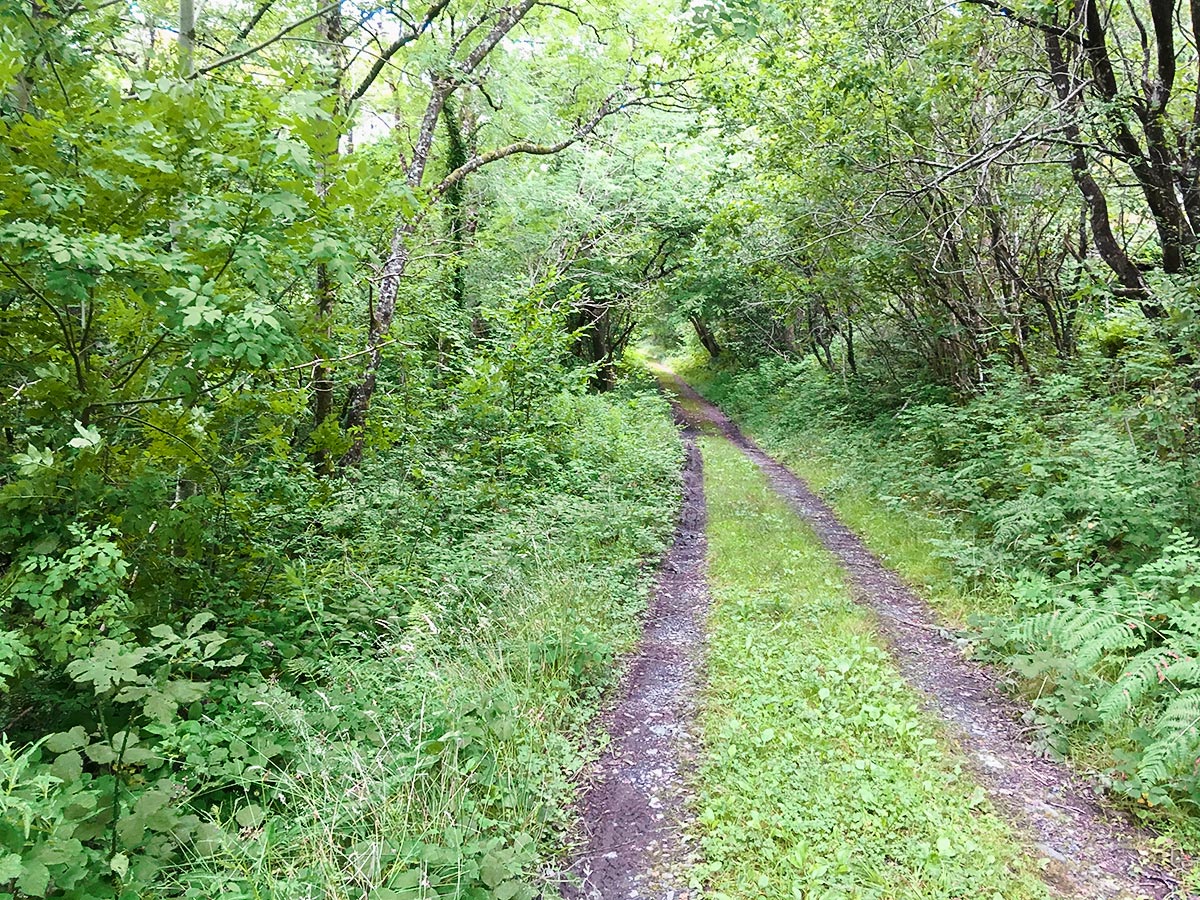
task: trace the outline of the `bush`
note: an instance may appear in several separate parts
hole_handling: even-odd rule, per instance
[[[463,349],[455,367],[414,372],[404,403],[379,413],[394,439],[341,479],[324,480],[286,443],[236,444],[223,429],[195,438],[220,468],[198,484],[136,443],[27,450],[0,476],[0,684],[8,733],[0,747],[0,887],[30,897],[392,897],[422,885],[426,896],[533,898],[542,861],[560,848],[556,839],[585,750],[576,738],[615,675],[613,660],[633,644],[647,584],[645,561],[660,552],[672,529],[681,453],[665,400],[639,386],[599,398],[582,393],[587,373],[568,367],[560,312],[534,301],[492,314],[490,337]]]

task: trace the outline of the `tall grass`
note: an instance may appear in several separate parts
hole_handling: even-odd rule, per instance
[[[672,534],[681,450],[664,401],[641,397],[611,400],[580,398],[588,413],[572,438],[581,472],[564,473],[564,489],[534,495],[451,548],[429,548],[435,567],[409,595],[416,599],[403,625],[393,625],[367,654],[332,649],[312,674],[307,692],[266,683],[252,702],[269,732],[295,749],[284,767],[265,767],[246,780],[246,806],[226,812],[225,828],[239,839],[215,844],[177,869],[162,895],[283,900],[385,900],[445,897],[514,899],[554,895],[552,874],[568,843],[577,775],[605,738],[588,727],[619,673],[619,659],[636,643],[655,558]]]

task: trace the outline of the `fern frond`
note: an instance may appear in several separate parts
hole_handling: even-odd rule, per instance
[[[1155,647],[1143,651],[1128,661],[1121,676],[1106,693],[1098,705],[1098,711],[1104,723],[1111,724],[1122,713],[1126,712],[1145,698],[1148,693],[1165,679],[1164,672],[1171,660],[1162,647]]]
[[[1193,657],[1186,657],[1175,660],[1167,667],[1164,673],[1166,681],[1175,685],[1185,685],[1189,687],[1200,687],[1200,660]]]
[[[1172,632],[1172,639],[1186,644],[1189,648],[1196,647],[1200,648],[1200,609],[1183,609],[1177,607],[1163,611],[1168,625]]]
[[[1138,775],[1144,782],[1161,783],[1168,780],[1181,762],[1191,760],[1200,744],[1200,690],[1192,689],[1179,694],[1166,708],[1156,724],[1154,741],[1147,747],[1139,764]]]
[[[1090,624],[1088,628],[1064,642],[1064,647],[1075,654],[1077,665],[1082,669],[1090,669],[1106,656],[1117,651],[1127,651],[1143,647],[1145,643],[1144,632],[1138,625],[1121,616],[1104,617],[1108,621],[1097,621]]]
[[[1061,620],[1065,614],[1063,610],[1059,609],[1054,611],[1036,614],[1016,624],[1012,630],[1013,637],[1018,641],[1027,644],[1041,645],[1053,641]]]

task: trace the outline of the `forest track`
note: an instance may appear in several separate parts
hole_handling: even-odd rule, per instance
[[[1058,895],[1086,900],[1115,900],[1193,898],[1199,895],[1183,892],[1176,867],[1148,849],[1152,835],[1134,825],[1127,816],[1104,805],[1102,788],[1072,771],[1067,765],[1043,757],[1025,738],[1020,705],[1004,692],[995,673],[981,664],[965,659],[930,607],[865,545],[800,478],[762,450],[719,410],[672,372],[660,369],[657,374],[687,401],[685,412],[693,426],[715,428],[736,445],[764,473],[773,489],[810,525],[821,542],[844,567],[854,599],[875,613],[880,631],[905,678],[927,698],[927,707],[943,720],[994,804],[1032,844],[1034,850],[1048,861],[1043,877]]]
[[[623,679],[619,701],[604,723],[613,740],[589,774],[590,785],[579,803],[581,845],[573,855],[560,887],[565,898],[580,900],[688,900],[688,874],[695,861],[686,830],[687,804],[686,787],[700,741],[696,721],[702,677],[708,597],[706,581],[707,521],[702,462],[695,428],[686,426],[682,433],[686,455],[683,476],[683,499],[673,544],[661,566],[641,643]],[[681,410],[676,406],[676,419],[685,426]]]

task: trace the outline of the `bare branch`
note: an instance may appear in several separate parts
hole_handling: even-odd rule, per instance
[[[245,40],[273,5],[276,0],[265,0],[255,12],[248,21],[239,31],[236,37],[232,43],[236,45],[239,41]]]
[[[369,348],[334,358],[319,358],[278,370],[285,373],[295,371],[330,365],[333,363],[351,360],[372,352],[376,348]],[[400,342],[399,337],[379,343],[378,348],[382,348]]]
[[[460,67],[463,74],[471,75],[487,56],[499,43],[527,14],[534,6],[538,5],[538,0],[522,0],[516,6],[505,9],[500,18],[484,38],[468,55]]]
[[[991,10],[1002,17],[1027,27],[1033,28],[1079,46],[1083,46],[1083,41],[1080,36],[1060,26],[1048,24],[1017,12],[1010,7],[995,0],[964,0],[969,4],[981,6]]]
[[[291,24],[264,41],[244,50],[221,58],[209,65],[198,69],[189,76],[190,80],[209,73],[216,69],[241,60],[256,53],[270,45],[277,42],[296,29],[326,14],[340,6],[340,0],[338,0]]]
[[[430,7],[421,23],[395,41],[378,56],[375,63],[348,98],[351,103],[360,98],[373,84],[383,69],[397,52],[423,35],[448,6],[451,0],[437,0]]]
[[[603,120],[614,113],[626,108],[626,103],[614,107],[610,96],[597,110],[590,120],[580,125],[568,136],[555,144],[539,144],[529,141],[518,141],[475,156],[449,174],[433,190],[434,196],[440,196],[453,186],[480,168],[510,156],[519,154],[545,156],[557,154],[591,135]]]

